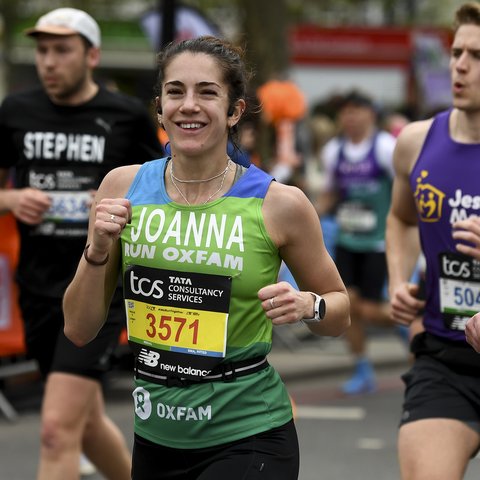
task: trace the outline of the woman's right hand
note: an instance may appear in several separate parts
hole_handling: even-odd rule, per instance
[[[90,240],[89,254],[95,254],[104,257],[110,250],[113,244],[117,241],[126,225],[131,221],[132,211],[130,201],[124,198],[104,198],[95,205],[95,219],[92,234]]]

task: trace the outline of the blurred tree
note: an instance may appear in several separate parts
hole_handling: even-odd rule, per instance
[[[288,69],[289,63],[288,38],[288,22],[286,0],[236,0],[240,14],[240,34],[239,42],[246,46],[246,61],[254,69],[254,75],[251,82],[252,91],[255,92],[259,87],[271,79],[284,77]],[[269,168],[274,154],[273,126],[264,120],[257,123],[257,152],[264,167]]]
[[[14,3],[8,0],[0,0],[1,24],[2,22],[2,34],[0,38],[1,43],[0,48],[0,53],[1,55],[0,60],[2,63],[0,70],[0,100],[6,93],[9,85],[10,61],[9,54],[11,50],[12,40],[12,26],[15,25],[17,8]]]
[[[286,74],[289,65],[288,36],[288,20],[286,4],[285,0],[237,0],[238,7],[241,12],[241,29],[247,49],[247,59],[250,64],[255,66],[256,72],[254,80],[254,86],[258,86],[275,76]]]

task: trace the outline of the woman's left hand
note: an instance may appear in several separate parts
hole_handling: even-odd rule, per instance
[[[274,325],[291,324],[299,322],[303,318],[308,318],[313,316],[313,310],[314,300],[312,295],[308,292],[299,291],[286,281],[281,282],[269,285],[260,289],[258,293],[258,297],[262,302],[262,307],[266,313],[267,317],[271,319]]]

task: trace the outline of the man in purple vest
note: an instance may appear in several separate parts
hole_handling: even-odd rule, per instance
[[[354,370],[352,375],[341,387],[343,393],[349,395],[371,392],[377,388],[373,366],[368,356],[368,325],[384,326],[392,324],[389,318],[388,305],[384,294],[387,272],[385,253],[385,223],[390,204],[392,180],[393,176],[392,156],[395,144],[395,137],[378,127],[378,112],[373,99],[359,91],[353,90],[345,95],[338,108],[337,119],[340,130],[339,134],[328,141],[322,151],[322,158],[325,174],[324,189],[317,204],[317,211],[321,217],[330,212],[334,212],[337,229],[335,244],[335,262],[349,293],[351,309],[351,325],[345,334],[348,349],[354,360]]]
[[[412,123],[405,127],[398,139],[394,155],[395,177],[386,233],[389,285],[393,320],[400,324],[409,325],[424,307],[423,324],[425,331],[414,337],[411,348],[415,358],[412,368],[402,377],[406,388],[398,438],[399,457],[402,479],[423,479],[450,480],[463,478],[468,462],[480,449],[480,357],[466,341],[465,329],[470,317],[480,310],[480,262],[472,256],[475,222],[466,220],[480,211],[480,3],[466,3],[456,11],[455,29],[450,61],[453,107],[431,119]],[[418,300],[418,287],[407,283],[417,261],[420,247],[426,260],[425,301]]]

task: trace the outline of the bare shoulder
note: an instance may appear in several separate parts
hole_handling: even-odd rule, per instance
[[[397,143],[405,143],[410,144],[413,142],[422,144],[431,126],[433,119],[429,119],[425,120],[417,121],[410,123],[403,128],[398,138]]]
[[[312,204],[303,191],[297,187],[285,185],[277,182],[272,182],[265,199],[263,209],[264,218],[267,229],[272,237],[279,246],[285,244],[286,238],[291,232],[298,231],[306,231],[309,226],[318,223],[318,217]]]
[[[283,212],[283,214],[291,213],[295,214],[298,209],[302,209],[310,202],[303,191],[297,187],[283,184],[276,181],[272,182],[265,200],[268,206],[274,211]]]
[[[110,197],[112,198],[125,196],[132,182],[141,166],[136,164],[116,168],[107,173],[103,180],[99,189],[99,192],[102,197]]]
[[[427,119],[429,120],[416,121],[411,123],[404,127],[397,140],[394,155],[394,161],[396,172],[406,172],[410,171],[417,159],[422,149],[426,137],[432,123],[433,119]]]
[[[399,136],[411,134],[419,134],[428,132],[429,129],[434,119],[435,118],[431,117],[426,119],[414,121],[407,124],[402,130]]]

